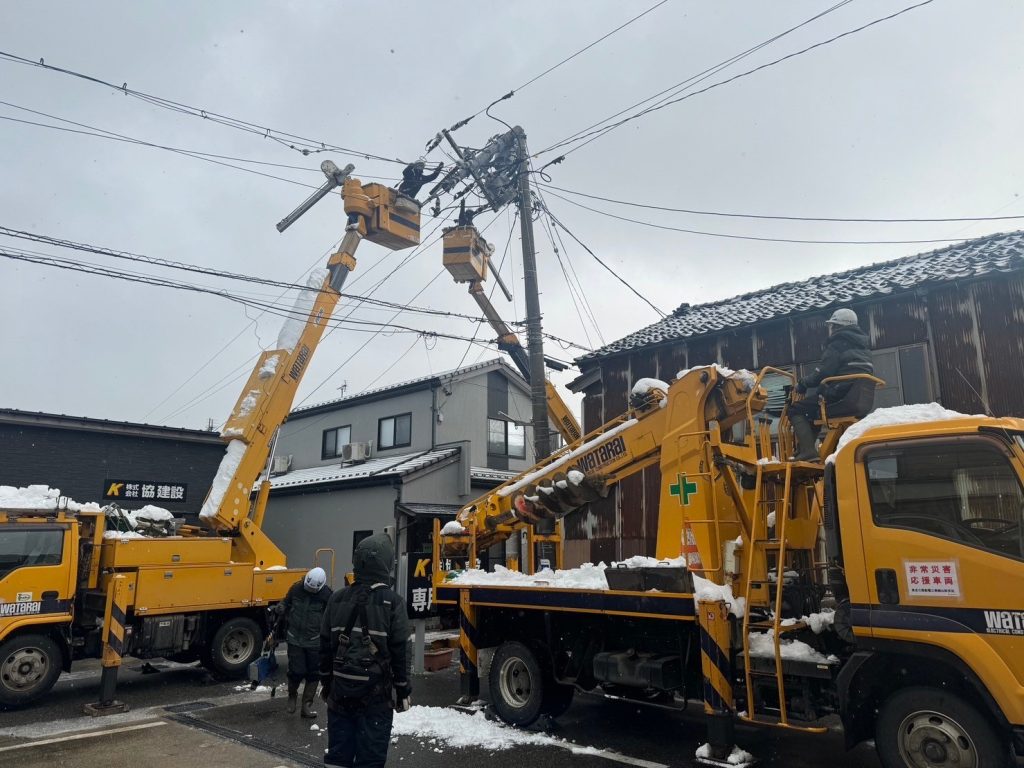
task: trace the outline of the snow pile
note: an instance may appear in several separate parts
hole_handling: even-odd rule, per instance
[[[148,537],[136,531],[105,530],[104,535],[104,539],[118,539],[123,541],[130,539],[143,539]]]
[[[39,484],[35,484],[24,487],[16,487],[4,485],[0,485],[0,509],[15,510],[32,510],[36,509],[53,510],[57,508],[61,493],[59,489]],[[80,503],[67,498],[65,507],[71,512],[86,511],[97,511],[101,509],[99,505],[91,502],[87,503]]]
[[[779,458],[773,455],[769,458],[765,457],[758,459],[757,464],[762,465],[776,464],[780,462]]]
[[[698,600],[709,601],[723,601],[729,606],[730,614],[742,619],[745,607],[745,599],[741,597],[735,597],[730,586],[717,584],[712,581],[691,573],[694,584],[694,596],[695,604]]]
[[[831,629],[834,624],[835,614],[834,610],[825,610],[820,613],[802,616],[799,620],[794,618],[784,619],[781,623],[782,627],[792,626],[800,622],[804,623],[815,634],[820,634],[825,631]]]
[[[732,751],[725,760],[729,765],[744,766],[753,763],[754,757],[749,753],[734,745]],[[711,749],[710,744],[705,743],[696,750],[695,755],[697,758],[706,759],[711,758]]]
[[[669,387],[668,383],[655,378],[640,378],[634,385],[631,391],[632,395],[639,397],[648,396],[653,389],[658,389],[667,393]],[[667,404],[667,398],[660,399],[660,407],[665,407]]]
[[[745,386],[746,391],[752,389],[756,382],[756,375],[749,370],[743,369],[736,371],[724,366],[716,364],[701,366],[680,370],[676,375],[677,380],[694,371],[706,369],[714,369],[722,378],[733,378],[742,382]]]
[[[250,414],[255,407],[259,399],[260,391],[255,389],[248,392],[242,401],[236,414],[236,418],[244,418],[250,415]]]
[[[454,585],[541,587],[598,590],[608,590],[609,586],[604,572],[609,566],[602,562],[597,564],[586,563],[577,568],[562,570],[543,569],[531,576],[496,565],[493,572],[476,569],[467,569],[447,583]],[[663,560],[642,556],[635,556],[619,563],[613,563],[611,567],[621,566],[628,567],[653,567],[660,565],[680,567],[685,565],[685,557],[668,560]]]
[[[219,508],[227,491],[231,481],[239,466],[247,448],[246,444],[238,440],[232,440],[228,445],[224,457],[219,466],[208,495],[200,512],[200,518],[211,518],[216,517]]]
[[[864,418],[850,426],[840,438],[835,452],[827,457],[826,462],[833,463],[837,455],[847,444],[863,435],[872,428],[879,427],[921,423],[967,418],[984,418],[980,416],[970,416],[944,408],[936,403],[897,406],[877,409]]]
[[[781,640],[780,645],[780,653],[783,659],[798,660],[819,663],[828,663],[837,662],[838,658],[833,655],[826,656],[805,643],[795,639],[793,640]],[[775,658],[774,637],[773,632],[763,633],[750,633],[749,638],[750,657],[765,658]]]
[[[451,748],[475,748],[493,751],[506,750],[527,745],[550,746],[573,749],[573,745],[548,735],[513,728],[487,719],[483,712],[468,714],[444,708],[421,706],[414,706],[408,711],[394,714],[392,734],[396,736],[411,736],[427,740],[433,743],[440,742]]]
[[[534,483],[554,471],[596,448],[637,423],[637,419],[630,419],[582,444],[575,449],[561,456],[532,473],[526,475],[510,485],[501,487],[495,492],[500,496],[507,496],[522,488]]]
[[[442,536],[459,535],[467,533],[467,531],[461,523],[456,520],[453,520],[446,523],[442,528],[440,532]]]
[[[275,375],[280,361],[280,354],[273,354],[265,360],[258,373],[259,378],[265,380]]]
[[[277,348],[286,351],[290,354],[294,349],[304,329],[309,316],[321,288],[328,275],[328,271],[324,269],[315,269],[309,276],[306,283],[310,290],[301,290],[296,298],[288,317],[282,325],[277,342]]]

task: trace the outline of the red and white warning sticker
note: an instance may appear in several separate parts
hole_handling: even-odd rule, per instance
[[[911,561],[904,561],[907,590],[908,595],[912,597],[960,597],[961,595],[956,561]]]

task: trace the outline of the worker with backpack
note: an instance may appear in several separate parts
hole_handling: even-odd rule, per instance
[[[353,558],[354,584],[333,593],[325,611],[320,634],[320,667],[323,697],[328,704],[328,749],[325,755],[325,765],[367,768],[383,768],[387,757],[394,711],[406,711],[411,707],[410,656],[407,651],[409,624],[404,600],[389,586],[395,548],[387,534],[376,534],[358,543]]]

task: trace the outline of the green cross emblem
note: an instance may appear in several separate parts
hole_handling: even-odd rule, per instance
[[[677,474],[677,483],[670,485],[670,495],[677,496],[681,506],[688,506],[690,502],[690,497],[698,492],[698,487],[696,483],[688,480],[684,474]]]

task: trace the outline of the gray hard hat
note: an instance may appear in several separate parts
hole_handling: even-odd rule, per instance
[[[836,310],[826,322],[826,324],[838,326],[852,326],[858,324],[858,318],[856,314],[853,310],[846,308],[841,308]]]

